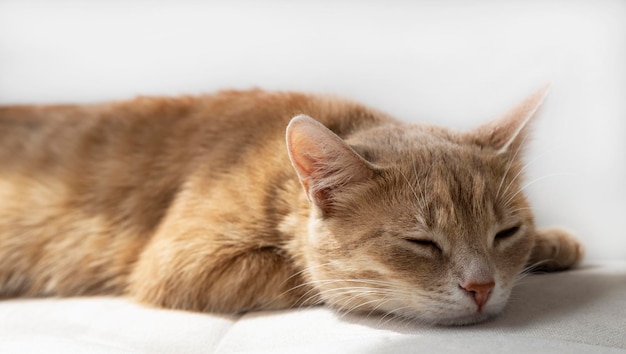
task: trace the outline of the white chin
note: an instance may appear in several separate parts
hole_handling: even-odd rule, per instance
[[[501,311],[490,311],[474,312],[470,313],[461,311],[455,314],[454,313],[442,314],[443,313],[430,314],[426,316],[423,314],[413,314],[407,313],[399,314],[399,317],[414,321],[433,325],[450,326],[457,326],[470,325],[485,321],[496,316]]]

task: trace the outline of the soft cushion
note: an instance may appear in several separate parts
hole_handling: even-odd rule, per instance
[[[324,307],[271,312],[257,312],[236,316],[191,313],[150,308],[117,298],[25,299],[0,301],[0,353],[264,353],[352,353],[453,352],[476,353],[495,352],[518,353],[563,353],[624,352],[626,348],[626,261],[605,261],[586,264],[575,270],[559,273],[526,276],[515,289],[509,304],[503,314],[493,320],[477,325],[461,327],[433,327],[378,315],[338,314]]]

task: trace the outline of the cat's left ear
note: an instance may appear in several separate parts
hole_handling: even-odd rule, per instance
[[[548,83],[521,102],[509,110],[497,119],[481,126],[473,132],[474,137],[479,145],[489,147],[497,151],[498,154],[510,152],[514,153],[518,151],[526,138],[530,126],[539,108],[544,101],[550,89],[551,83]]]
[[[352,149],[346,142],[322,124],[310,117],[303,115],[299,115],[291,120],[287,128],[286,141],[290,160],[310,201],[320,209],[325,215],[331,215],[339,202],[338,198],[344,188],[370,179],[374,172],[371,165]]]

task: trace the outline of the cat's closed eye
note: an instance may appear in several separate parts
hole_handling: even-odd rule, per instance
[[[439,245],[435,242],[431,240],[425,239],[424,239],[405,238],[406,241],[423,248],[428,248],[435,251],[440,252],[441,252],[441,249]]]
[[[495,235],[495,239],[498,240],[506,239],[511,237],[518,233],[521,228],[521,225],[515,225],[515,226],[507,228],[504,229],[500,231]]]

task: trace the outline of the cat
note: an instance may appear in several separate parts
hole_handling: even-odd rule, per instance
[[[494,316],[503,310],[515,281],[528,266],[548,271],[570,268],[581,260],[584,249],[571,234],[559,228],[537,229],[520,183],[524,165],[521,158],[532,121],[546,94],[546,86],[497,119],[465,133],[430,125],[406,124],[376,110],[332,96],[258,90],[222,91],[212,95],[170,98],[137,98],[131,101],[89,105],[7,106],[0,108],[0,298],[26,297],[104,295],[124,296],[151,306],[193,311],[230,313],[326,304],[344,312],[385,313],[425,323],[458,325],[475,323]]]

